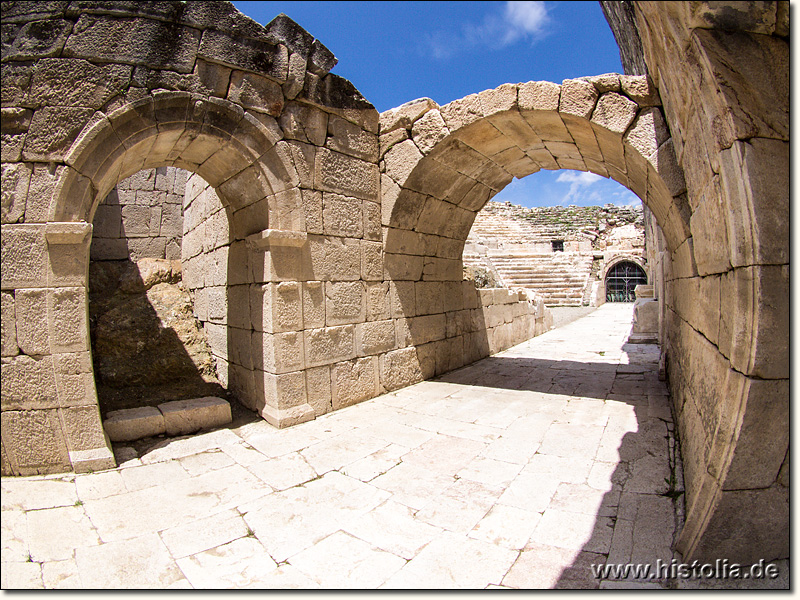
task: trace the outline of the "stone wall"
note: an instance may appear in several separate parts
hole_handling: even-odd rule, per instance
[[[90,254],[91,260],[128,260],[137,261],[143,258],[157,258],[169,260],[180,259],[183,222],[182,210],[187,176],[186,170],[170,167],[161,167],[156,169],[145,169],[120,182],[97,208],[93,221],[92,241]]]
[[[669,248],[660,236],[652,258],[659,264],[657,285],[663,309],[660,327],[685,466],[687,518],[678,546],[685,558],[711,559],[724,557],[742,562],[788,557],[789,338],[789,3],[634,2],[625,11],[619,2],[602,2],[621,45],[630,50],[641,40],[641,54],[629,61],[623,53],[626,69],[640,69],[642,59],[664,102],[665,116],[674,140],[674,159],[685,175],[689,237],[679,248]]]

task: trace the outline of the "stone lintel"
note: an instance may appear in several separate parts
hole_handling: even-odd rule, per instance
[[[302,247],[307,241],[307,232],[287,230],[267,229],[259,233],[253,234],[247,237],[246,240],[250,247],[257,250],[266,251],[271,247]]]

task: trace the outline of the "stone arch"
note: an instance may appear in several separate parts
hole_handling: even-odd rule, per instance
[[[283,14],[264,27],[241,14],[229,2],[203,3],[166,2],[146,7],[123,2],[89,2],[79,5],[18,3],[4,8],[4,26],[10,46],[4,56],[3,240],[2,275],[4,321],[10,306],[21,326],[37,320],[49,323],[36,344],[4,335],[3,473],[24,474],[48,471],[101,469],[115,465],[99,419],[87,333],[86,292],[91,220],[97,205],[118,181],[144,168],[173,165],[199,174],[217,190],[228,214],[233,238],[212,270],[227,282],[229,310],[240,334],[240,368],[232,369],[230,382],[262,416],[280,427],[316,416],[307,403],[302,338],[302,315],[289,325],[272,321],[277,296],[298,294],[303,281],[327,278],[326,239],[307,243],[307,230],[322,237],[322,191],[357,197],[358,202],[377,203],[377,112],[349,82],[328,72],[337,62],[331,51]],[[292,330],[295,342],[292,367],[275,345],[276,336],[286,343]],[[350,271],[360,272],[360,238],[347,245]],[[53,26],[41,30],[33,44],[30,23],[46,20]],[[370,230],[371,257],[378,254],[380,233]],[[6,398],[6,380],[14,384]]]
[[[603,281],[603,285],[605,289],[606,301],[633,301],[632,295],[633,289],[626,280],[625,285],[623,297],[627,300],[609,300],[609,278],[616,274],[617,269],[624,267],[628,268],[632,267],[634,272],[644,280],[641,284],[647,284],[649,279],[646,272],[645,268],[636,261],[622,259],[617,261],[610,268],[606,269]]]
[[[650,275],[647,271],[647,265],[645,261],[642,257],[630,254],[617,254],[606,262],[603,268],[602,278],[604,281],[609,272],[613,267],[621,262],[630,262],[639,266],[648,276],[648,280],[650,279]]]
[[[381,136],[392,144],[384,153],[384,212],[388,228],[386,253],[404,253],[416,235],[440,235],[450,240],[464,240],[477,211],[515,177],[523,177],[542,168],[587,170],[615,180],[638,195],[662,224],[669,249],[678,248],[689,236],[683,176],[675,163],[671,141],[658,105],[657,96],[645,77],[609,75],[587,80],[567,80],[561,85],[545,82],[510,84],[466,97],[441,107],[426,99],[383,114]],[[439,249],[438,259],[454,260],[451,242]]]
[[[401,280],[419,273],[421,279],[456,278],[460,272],[461,249],[478,210],[515,177],[523,177],[542,169],[571,169],[589,171],[615,180],[638,195],[662,225],[668,247],[674,251],[690,237],[683,175],[675,162],[672,143],[659,106],[659,99],[647,78],[611,74],[599,77],[565,81],[562,85],[546,82],[505,85],[460,99],[441,107],[426,98],[382,114],[381,136],[386,142],[382,186],[386,233],[387,273]],[[431,256],[426,265],[422,264],[421,256]]]

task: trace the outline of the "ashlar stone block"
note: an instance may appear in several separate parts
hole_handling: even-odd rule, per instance
[[[329,364],[343,360],[349,360],[355,356],[354,325],[344,325],[308,330],[304,332],[304,343],[306,355],[306,364],[311,367]]]
[[[317,281],[303,282],[302,298],[303,306],[303,328],[308,329],[325,327],[325,282]]]
[[[413,124],[412,137],[417,147],[425,154],[429,153],[434,147],[450,133],[439,110],[431,110]]]
[[[308,248],[310,256],[310,268],[309,279],[333,281],[355,281],[361,279],[361,254],[359,241],[354,239],[334,237],[309,236],[308,243]]]
[[[52,356],[45,356],[38,358],[22,355],[2,359],[2,406],[3,410],[27,410],[47,408],[56,408],[58,404],[58,396],[55,379]]]
[[[2,329],[1,341],[2,340],[2,357],[13,356],[19,354],[19,349],[17,341],[15,296],[13,292],[2,292],[0,296],[2,300],[2,316],[0,320],[0,326]]]
[[[262,364],[257,366],[266,372],[278,374],[301,370],[305,367],[304,337],[302,332],[288,332],[273,334],[256,334],[252,336],[252,353],[255,358],[263,357]]]
[[[368,357],[334,364],[331,370],[332,388],[332,405],[334,410],[357,403],[380,394],[378,371],[378,357]]]
[[[380,357],[380,370],[381,384],[388,392],[397,389],[419,382],[423,379],[423,373],[416,348],[410,347],[386,353]]]
[[[70,469],[69,455],[57,410],[3,410],[2,418],[3,446],[8,454],[14,473],[18,475],[29,475],[64,472]]]
[[[366,317],[366,302],[363,283],[359,281],[353,282],[326,282],[325,287],[326,301],[325,306],[327,327],[363,322]]]
[[[588,119],[590,118],[595,107],[599,94],[594,85],[587,81],[578,79],[567,79],[562,82],[558,111],[569,114]]]
[[[352,198],[332,193],[323,193],[323,234],[328,235],[358,238],[362,237],[364,220],[362,210],[363,199]]]
[[[328,131],[327,148],[370,162],[377,162],[379,149],[377,136],[344,119],[334,115],[329,115],[327,126]]]
[[[281,86],[266,78],[252,73],[234,70],[231,76],[228,94],[228,99],[256,112],[262,112],[275,117],[280,116],[284,105],[284,98]]]
[[[559,107],[559,102],[561,91],[561,85],[551,82],[541,81],[539,82],[530,82],[518,84],[518,102],[520,110],[553,111],[557,111]]]
[[[3,289],[42,287],[47,285],[48,256],[44,225],[2,225],[2,234],[0,238],[0,275]]]
[[[164,424],[167,435],[173,436],[193,433],[202,429],[218,427],[231,422],[230,404],[224,400],[214,397],[206,397],[197,399],[174,401],[161,404],[157,407],[164,417]]]
[[[261,393],[266,403],[266,408],[273,409],[270,413],[277,417],[282,415],[274,410],[281,411],[297,407],[306,407],[304,411],[311,408],[307,406],[307,394],[304,371],[281,374],[274,374],[257,371],[255,378],[257,392]],[[311,411],[312,419],[314,413]]]
[[[47,302],[48,290],[43,288],[37,289],[20,289],[15,291],[16,305],[16,334],[17,342],[22,353],[31,356],[38,356],[51,354],[49,328],[42,325],[48,323],[47,310]],[[12,328],[15,322],[11,321]]]
[[[389,293],[389,282],[373,282],[366,285],[365,296],[366,294],[366,321],[374,321],[385,320],[391,318],[391,297]]]
[[[635,118],[638,108],[637,104],[624,96],[613,92],[609,92],[600,97],[592,114],[591,121],[607,129],[616,133],[623,134],[628,128]]]
[[[109,412],[103,422],[103,427],[112,442],[132,441],[165,433],[165,425],[163,413],[157,407],[139,407]]]
[[[356,351],[359,356],[367,356],[374,355],[394,349],[395,345],[395,328],[393,320],[384,320],[361,323],[356,326]]]
[[[378,242],[363,241],[360,243],[361,257],[361,278],[365,281],[378,281],[382,280],[384,275],[383,252],[382,244]]]
[[[316,153],[315,182],[316,189],[328,191],[369,200],[376,200],[379,195],[379,172],[378,165],[321,147]]]
[[[2,163],[2,177],[1,209],[2,224],[15,223],[21,220],[24,216],[30,181],[33,169],[31,165],[24,163]]]
[[[323,366],[306,369],[306,380],[308,403],[313,409],[315,416],[319,416],[332,410],[331,381],[331,370],[330,366]]]
[[[251,312],[253,328],[257,331],[264,331],[274,333],[289,331],[298,331],[303,329],[303,303],[301,295],[302,288],[300,282],[282,282],[264,285],[260,290],[251,290]],[[261,300],[259,306],[259,295]]]

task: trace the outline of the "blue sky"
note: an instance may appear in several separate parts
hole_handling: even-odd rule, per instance
[[[441,105],[469,94],[496,87],[504,83],[543,80],[558,82],[568,78],[622,71],[618,48],[598,2],[312,2],[234,1],[236,8],[264,25],[283,11],[331,50],[340,59],[333,72],[351,81],[380,112],[420,97],[430,97]],[[529,206],[620,204],[640,203],[637,197],[617,183],[590,173],[544,170],[520,180],[515,180],[494,199]]]

